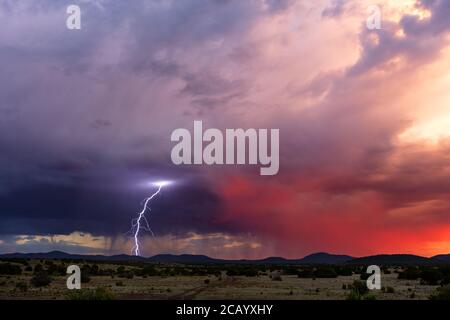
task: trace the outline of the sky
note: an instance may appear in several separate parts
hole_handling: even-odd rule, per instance
[[[142,0],[126,1],[100,0],[0,0],[0,253],[61,250],[72,253],[101,254],[131,253],[130,222],[141,209],[142,201],[156,190],[151,181],[172,180],[152,203],[148,218],[155,236],[142,232],[141,255],[193,253],[222,258],[261,258],[269,256],[296,258],[319,251],[360,256],[382,253],[408,253],[426,256],[450,252],[450,43],[450,1],[444,0],[247,0]],[[171,160],[171,133],[178,128],[192,128],[196,119],[209,128],[276,128],[280,130],[280,169],[276,176],[261,176],[255,166],[175,166]],[[66,29],[66,7],[76,3],[81,9],[81,30]],[[372,4],[381,8],[381,29],[369,30],[366,24]]]

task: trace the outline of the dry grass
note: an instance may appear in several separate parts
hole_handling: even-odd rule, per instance
[[[117,299],[281,299],[285,300],[292,299],[304,300],[345,299],[350,291],[343,289],[343,285],[351,284],[354,280],[359,279],[358,275],[328,279],[306,279],[295,276],[282,276],[282,281],[272,281],[266,274],[256,277],[250,277],[240,276],[223,279],[213,276],[206,276],[140,277],[129,279],[105,276],[94,276],[89,283],[83,284],[82,288],[93,289],[97,287],[105,287],[110,289]],[[53,281],[49,287],[35,288],[29,285],[32,275],[30,271],[20,276],[0,276],[0,299],[65,299],[68,293],[66,286],[66,277],[62,276],[53,277]],[[413,293],[414,299],[427,299],[436,290],[435,286],[420,285],[419,281],[397,279],[397,274],[393,273],[382,276],[382,285],[394,288],[394,293],[386,293],[379,290],[370,292],[379,300],[406,299],[410,300]],[[28,289],[24,291],[16,287],[17,283],[28,283]],[[205,279],[210,279],[209,283],[205,283]],[[102,267],[112,267],[110,264]]]

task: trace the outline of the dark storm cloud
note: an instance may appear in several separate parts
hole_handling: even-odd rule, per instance
[[[137,184],[130,169],[135,170],[134,175],[138,176],[139,165],[127,170],[111,167],[107,171],[103,168],[85,164],[72,161],[59,164],[41,171],[39,181],[29,181],[28,185],[9,190],[0,196],[0,204],[2,211],[2,223],[0,227],[0,234],[67,234],[76,230],[88,231],[94,234],[108,235],[123,234],[129,229],[131,217],[141,210],[141,201],[152,192],[151,181],[141,181],[142,185]],[[141,177],[149,176],[155,179],[159,175],[167,179],[172,175],[178,182],[162,193],[152,209],[159,213],[151,217],[151,223],[159,234],[189,231],[217,231],[212,223],[220,212],[220,199],[209,187],[207,183],[198,178],[189,177],[184,170],[182,175],[174,176],[176,172],[168,166],[145,163],[149,170],[141,170]],[[64,176],[65,180],[57,179]]]
[[[354,247],[353,239],[341,235],[355,232],[365,240],[368,227],[344,218],[353,215],[363,222],[375,219],[382,225],[390,225],[391,217],[386,210],[414,206],[416,201],[441,200],[432,209],[428,222],[448,218],[448,179],[444,174],[447,148],[429,157],[428,150],[405,158],[405,151],[392,142],[410,124],[403,111],[393,105],[400,93],[404,93],[409,72],[431,60],[446,44],[448,1],[422,1],[432,14],[430,18],[404,17],[399,24],[384,23],[381,31],[360,30],[349,32],[353,47],[352,51],[345,47],[347,35],[340,34],[330,19],[346,18],[350,12],[343,1],[329,1],[330,7],[323,12],[322,3],[308,2],[271,0],[237,1],[228,0],[132,1],[95,0],[75,1],[7,1],[0,2],[1,22],[9,27],[0,30],[0,234],[69,234],[76,231],[109,236],[122,235],[130,228],[130,221],[141,208],[141,201],[155,189],[143,183],[163,179],[178,182],[158,196],[149,215],[152,228],[158,236],[194,231],[206,234],[210,232],[253,233],[273,239],[277,254],[299,254],[298,250],[323,249],[317,246],[349,241],[348,247]],[[174,167],[170,160],[170,133],[177,128],[191,128],[193,120],[200,119],[212,127],[223,128],[244,127],[281,128],[280,174],[268,180],[241,169]],[[65,27],[65,5],[78,2],[82,9],[82,31],[68,31]],[[397,56],[407,57],[408,67],[397,72],[383,66]],[[29,238],[32,252],[45,245],[46,239]],[[306,7],[300,29],[295,12],[288,11],[296,3],[296,10]],[[345,55],[358,51],[356,34],[360,34],[361,55],[350,61]],[[393,155],[402,159],[402,170],[390,167]],[[371,71],[392,71],[371,78]],[[395,36],[401,27],[406,35],[402,38]],[[408,226],[408,214],[398,219]],[[328,42],[319,41],[308,34],[326,38]],[[335,34],[343,43],[333,44]],[[319,25],[321,15],[328,17]],[[71,244],[60,242],[64,249]],[[16,239],[7,242],[13,247]]]
[[[2,221],[0,233],[25,234],[69,233],[76,230],[108,235],[126,232],[132,217],[152,188],[134,188],[143,178],[189,180],[189,188],[173,187],[169,194],[163,194],[154,209],[165,213],[154,217],[152,221],[159,232],[215,231],[214,217],[220,213],[220,200],[206,180],[196,175],[197,169],[179,171],[170,164],[170,131],[179,125],[173,124],[170,105],[177,105],[176,96],[181,93],[189,99],[221,99],[222,95],[233,93],[240,84],[224,81],[205,65],[197,71],[175,53],[184,48],[192,50],[210,40],[229,35],[250,25],[262,9],[257,1],[237,1],[203,0],[170,2],[156,1],[30,1],[21,5],[14,1],[1,1],[0,6],[12,28],[3,32],[0,47],[1,72],[0,77],[0,134],[0,211]],[[162,78],[184,81],[185,86],[173,92],[173,98],[157,101],[155,97],[160,89],[151,85]],[[65,10],[68,4],[80,4],[82,13],[82,30],[70,33],[65,27]],[[162,49],[164,57],[157,56]],[[271,3],[269,8],[279,8]],[[212,75],[205,80],[204,74]]]

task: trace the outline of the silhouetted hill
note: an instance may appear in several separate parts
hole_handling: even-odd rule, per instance
[[[268,257],[268,258],[256,260],[239,260],[242,262],[250,263],[269,264],[280,264],[280,265],[284,264],[288,264],[293,262],[295,260],[291,260],[280,257]]]
[[[207,256],[203,255],[196,255],[184,254],[180,255],[164,254],[160,254],[154,256],[147,259],[147,261],[151,262],[164,263],[184,263],[199,264],[203,264],[218,263],[223,261],[223,260],[211,258]]]
[[[340,255],[330,254],[322,252],[318,253],[311,254],[299,260],[299,263],[304,264],[338,264],[347,262],[356,258],[346,255]]]
[[[441,254],[443,255],[437,255],[433,257],[432,258],[436,260],[448,262],[450,262],[450,254],[444,255],[446,254]]]
[[[430,258],[413,255],[403,254],[383,255],[379,255],[357,258],[345,255],[340,255],[330,254],[322,252],[309,255],[301,259],[287,259],[280,257],[270,257],[258,260],[231,260],[217,259],[202,255],[198,255],[184,254],[180,255],[166,254],[160,254],[147,258],[134,256],[123,254],[110,256],[100,255],[90,255],[70,254],[59,251],[54,251],[45,253],[13,253],[0,255],[0,259],[57,259],[74,260],[127,262],[128,261],[141,262],[164,263],[199,264],[251,264],[284,265],[317,264],[353,264],[368,265],[373,264],[377,265],[388,264],[413,264],[420,265],[442,263],[450,263],[450,255],[440,255]]]
[[[145,261],[147,258],[127,255],[123,254],[119,255],[108,256],[100,255],[89,255],[71,254],[59,251],[52,251],[45,253],[13,253],[0,255],[0,258],[7,259],[56,259],[63,260],[61,259],[72,260],[84,260],[107,261]]]
[[[383,254],[381,255],[377,255],[365,257],[357,258],[351,260],[346,263],[353,264],[369,265],[396,264],[417,264],[422,265],[431,264],[437,262],[431,258],[427,258],[415,255],[403,254],[393,254],[391,255]]]

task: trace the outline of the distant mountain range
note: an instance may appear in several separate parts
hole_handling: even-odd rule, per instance
[[[338,255],[321,252],[312,254],[299,259],[287,259],[280,257],[273,257],[257,260],[231,260],[217,259],[202,255],[193,255],[185,254],[181,255],[163,254],[156,255],[148,258],[123,254],[110,256],[100,255],[87,255],[71,254],[59,251],[53,251],[45,253],[13,253],[0,255],[0,259],[57,259],[78,260],[101,261],[109,261],[114,262],[127,261],[161,263],[203,264],[265,264],[280,265],[335,264],[356,264],[361,265],[380,264],[422,264],[420,265],[443,263],[450,263],[450,254],[446,255],[439,255],[429,258],[413,255],[404,254],[382,255],[377,255],[357,258],[346,255]]]
[[[392,255],[377,255],[358,258],[353,259],[347,262],[350,264],[366,265],[379,264],[398,264],[402,265],[409,264],[418,264],[423,265],[430,264],[434,264],[437,262],[444,262],[434,257],[430,258],[423,257],[415,255],[403,254],[394,254]]]
[[[443,254],[441,255],[437,255],[433,257],[433,258],[443,261],[450,262],[450,254]]]

